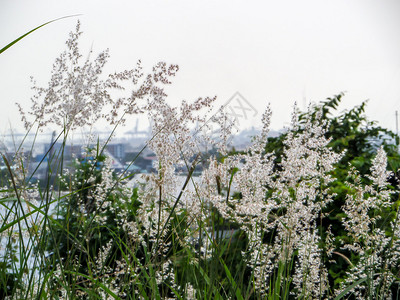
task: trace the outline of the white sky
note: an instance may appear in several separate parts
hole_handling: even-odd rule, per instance
[[[272,105],[273,113],[272,127],[277,130],[288,123],[294,100],[304,109],[304,97],[309,101],[318,101],[345,91],[343,110],[370,98],[367,113],[370,119],[378,121],[380,125],[395,130],[395,110],[400,110],[400,0],[359,0],[243,1],[222,0],[216,1],[107,1],[1,0],[0,15],[0,48],[29,30],[47,21],[67,15],[80,14],[83,33],[81,49],[85,54],[92,45],[95,53],[110,47],[111,58],[107,66],[110,72],[132,68],[139,58],[148,68],[160,61],[179,64],[180,70],[168,92],[171,103],[177,103],[182,99],[193,100],[200,96],[218,96],[217,104],[222,105],[238,90],[259,112],[255,119],[247,120],[242,126],[258,125],[261,114],[269,101]],[[75,28],[77,18],[69,18],[48,25],[23,40],[0,55],[0,132],[4,132],[11,122],[14,128],[21,128],[15,102],[19,102],[28,107],[31,94],[29,77],[33,76],[44,85],[48,81],[54,60],[64,48],[64,44],[69,32]]]

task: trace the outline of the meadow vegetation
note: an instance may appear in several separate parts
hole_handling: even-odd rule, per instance
[[[55,61],[48,86],[40,87],[34,82],[32,105],[28,110],[20,106],[21,116],[27,131],[39,131],[48,126],[60,128],[55,141],[66,145],[70,134],[79,128],[94,126],[99,119],[115,126],[108,140],[100,141],[94,136],[89,137],[84,159],[75,159],[73,171],[64,164],[63,149],[48,152],[48,178],[41,184],[32,182],[28,169],[29,157],[24,157],[24,148],[34,146],[21,144],[11,159],[2,153],[0,236],[0,298],[24,299],[400,299],[400,230],[398,170],[400,166],[397,136],[365,118],[365,104],[338,114],[337,109],[342,99],[342,93],[312,106],[305,113],[293,108],[291,125],[281,136],[272,138],[268,135],[272,111],[267,107],[262,117],[262,130],[242,152],[233,151],[228,144],[233,125],[223,110],[211,114],[215,98],[200,98],[190,103],[183,100],[179,107],[169,106],[164,88],[178,72],[178,66],[158,62],[150,72],[145,73],[139,60],[135,68],[108,75],[102,73],[110,53],[104,51],[94,58],[92,52],[84,59],[77,46],[81,32],[79,23],[66,42],[67,49]],[[128,116],[145,113],[152,122],[152,136],[145,146],[155,152],[154,173],[143,174],[143,182],[135,187],[130,186],[131,174],[113,172],[104,148]],[[193,172],[201,164],[203,172],[196,179]],[[219,136],[209,134],[218,126]]]

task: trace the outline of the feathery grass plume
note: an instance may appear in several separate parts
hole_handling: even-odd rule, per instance
[[[67,48],[54,63],[50,81],[47,87],[40,87],[32,77],[34,95],[31,99],[32,104],[30,110],[26,113],[21,105],[17,103],[25,128],[29,129],[36,122],[40,128],[53,124],[67,129],[66,131],[93,125],[100,119],[111,124],[123,123],[127,115],[141,113],[143,105],[140,100],[144,101],[147,97],[156,97],[163,93],[162,86],[171,83],[169,78],[174,76],[179,69],[177,65],[168,65],[162,62],[155,65],[151,73],[144,75],[140,59],[135,68],[103,76],[104,67],[110,57],[108,49],[100,53],[96,58],[92,58],[93,49],[89,53],[85,60],[79,49],[78,43],[81,35],[80,22],[78,21],[75,32],[71,32],[66,44]],[[124,91],[131,90],[130,96],[120,96],[120,93],[113,94],[117,91]]]
[[[364,185],[360,183],[360,176],[357,171],[353,169],[349,175],[352,182],[347,183],[353,192],[347,196],[346,202],[342,209],[346,216],[343,220],[343,225],[351,239],[351,244],[345,242],[341,249],[347,250],[357,256],[357,259],[348,272],[346,280],[342,283],[341,288],[335,293],[340,294],[353,283],[360,280],[365,279],[365,282],[347,290],[347,294],[352,293],[358,299],[363,299],[366,297],[372,297],[376,299],[388,299],[392,297],[391,287],[398,276],[397,272],[400,267],[398,241],[398,232],[395,231],[397,219],[390,221],[391,225],[394,230],[390,234],[380,227],[378,223],[381,217],[382,210],[392,205],[391,200],[391,196],[392,192],[389,188],[389,184],[387,180],[391,172],[386,171],[387,159],[385,151],[380,147],[373,162],[369,178],[371,181],[371,185]]]
[[[281,263],[289,266],[295,257],[297,267],[293,284],[297,297],[321,297],[327,292],[327,272],[323,266],[317,233],[316,223],[323,217],[322,210],[332,199],[327,190],[327,184],[333,180],[329,173],[341,156],[327,147],[329,140],[324,137],[327,123],[308,120],[303,131],[295,136],[291,130],[285,142],[284,158],[282,162],[280,171],[274,171],[273,166],[274,157],[263,152],[271,113],[269,108],[263,118],[264,128],[261,136],[255,139],[255,143],[242,154],[233,155],[225,159],[222,164],[212,160],[208,169],[203,172],[204,190],[209,192],[206,196],[222,216],[238,223],[248,237],[248,249],[244,254],[248,261],[248,266],[253,269],[254,289],[261,295],[266,295],[278,266]],[[223,193],[215,191],[215,181],[216,177],[225,189]],[[233,190],[241,194],[237,200],[232,196]],[[293,121],[292,130],[298,125]],[[300,253],[294,257],[295,250]]]

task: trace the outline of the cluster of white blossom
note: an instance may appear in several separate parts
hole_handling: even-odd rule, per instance
[[[366,295],[374,294],[377,290],[376,298],[383,298],[387,299],[391,298],[391,291],[389,287],[396,279],[396,275],[391,271],[400,269],[400,254],[398,230],[398,217],[390,223],[395,235],[389,237],[382,229],[377,226],[377,222],[380,218],[379,212],[391,205],[391,194],[394,192],[390,190],[387,179],[390,173],[386,170],[387,162],[387,157],[385,152],[381,146],[378,150],[371,169],[370,185],[361,184],[360,180],[360,176],[357,171],[353,169],[349,175],[353,182],[346,183],[353,192],[348,194],[345,204],[342,209],[346,216],[343,220],[343,225],[347,233],[351,238],[352,244],[345,243],[341,248],[350,251],[359,256],[359,260],[347,273],[348,277],[337,292],[338,293],[342,292],[346,287],[359,280],[366,279],[366,284],[361,284],[350,289],[348,293],[352,292],[358,299],[365,299]]]
[[[67,48],[54,63],[50,81],[47,87],[41,87],[32,79],[34,95],[31,99],[32,105],[28,112],[17,102],[23,123],[28,131],[35,122],[39,128],[52,124],[67,130],[81,128],[95,124],[99,120],[105,120],[112,124],[124,123],[126,115],[142,113],[146,98],[156,98],[159,94],[163,94],[162,86],[170,83],[169,78],[174,76],[178,70],[178,65],[167,65],[162,62],[155,65],[151,73],[144,75],[140,59],[134,69],[118,72],[102,77],[104,67],[109,57],[108,49],[100,53],[95,59],[91,59],[92,49],[86,59],[83,59],[78,46],[79,38],[82,33],[80,29],[80,22],[78,21],[75,32],[71,32],[66,44]],[[130,95],[123,97],[121,91],[131,90]]]
[[[292,124],[293,131],[288,132],[280,170],[274,170],[274,155],[264,153],[271,113],[269,108],[263,116],[264,127],[260,136],[255,138],[254,144],[243,153],[227,157],[222,164],[214,160],[210,161],[209,168],[204,171],[202,176],[204,185],[200,190],[224,218],[230,219],[241,225],[241,229],[245,232],[249,241],[248,258],[248,265],[253,268],[256,288],[262,294],[267,293],[273,273],[280,263],[289,263],[295,250],[299,252],[294,282],[298,295],[322,296],[327,290],[327,272],[321,260],[321,250],[318,246],[319,240],[316,225],[323,217],[322,210],[332,199],[325,186],[332,181],[329,173],[341,156],[327,147],[329,141],[325,136],[327,123],[307,121],[303,131],[295,136],[296,124]],[[273,243],[265,243],[263,237],[274,232],[275,237]],[[215,188],[217,181],[224,187],[224,192]],[[234,190],[240,193],[240,199],[235,199],[232,195]]]

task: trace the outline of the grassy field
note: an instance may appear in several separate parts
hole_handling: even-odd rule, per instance
[[[398,182],[389,180],[395,176],[388,169],[388,157],[384,145],[375,147],[367,171],[360,171],[355,163],[340,167],[350,148],[336,151],[328,134],[331,123],[327,122],[322,107],[317,105],[300,116],[295,108],[291,127],[281,139],[280,147],[267,138],[271,113],[268,107],[262,117],[263,129],[246,150],[239,153],[231,150],[227,144],[233,125],[222,109],[211,116],[209,110],[216,98],[200,98],[190,103],[184,102],[178,107],[170,107],[163,89],[177,73],[178,66],[158,62],[150,73],[143,73],[140,62],[132,69],[105,76],[102,71],[108,57],[108,51],[101,52],[96,58],[83,59],[78,46],[80,33],[79,23],[66,42],[67,48],[55,62],[49,87],[35,86],[31,109],[25,110],[21,107],[21,116],[28,132],[51,126],[58,129],[53,145],[58,141],[67,146],[71,133],[79,128],[93,126],[100,119],[114,126],[114,131],[105,142],[90,136],[83,158],[77,158],[72,165],[66,165],[62,149],[48,152],[42,163],[48,166],[47,178],[41,182],[32,182],[35,171],[28,173],[30,158],[23,149],[32,149],[33,145],[22,144],[13,155],[2,154],[2,175],[0,229],[0,298],[19,299],[393,299],[399,298],[400,236]],[[154,173],[144,174],[140,185],[133,188],[128,183],[132,175],[113,172],[110,161],[103,150],[130,114],[146,114],[152,122],[152,137],[145,146],[155,152]],[[196,166],[203,167],[200,177],[192,177]],[[217,136],[210,135],[210,128],[220,128]]]

